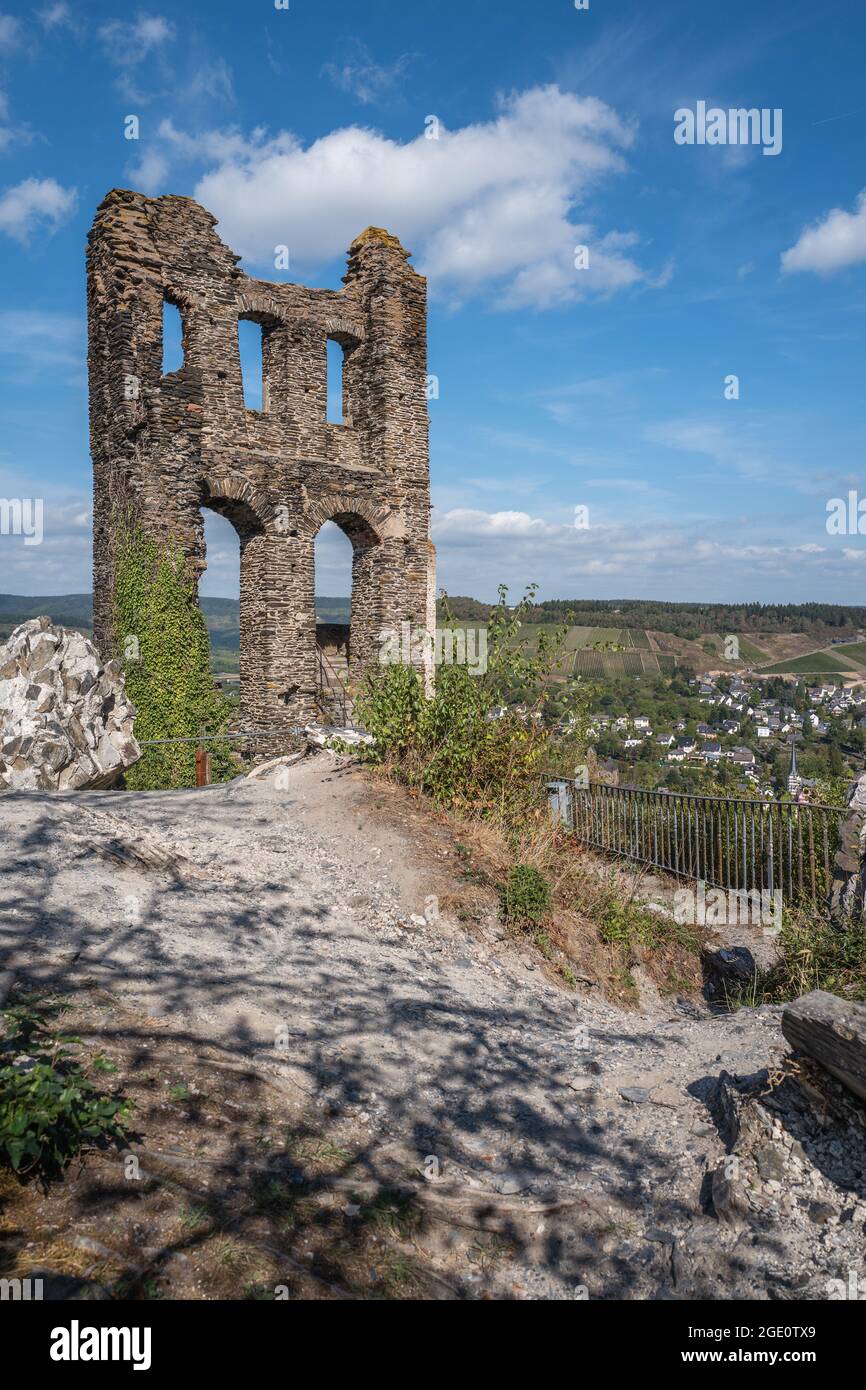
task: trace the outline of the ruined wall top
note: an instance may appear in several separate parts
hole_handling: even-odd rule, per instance
[[[191,198],[171,195],[155,198],[116,188],[100,203],[88,241],[92,445],[94,456],[124,453],[135,430],[142,429],[139,452],[163,448],[166,435],[188,434],[191,452],[211,463],[236,466],[238,458],[275,459],[296,470],[319,464],[366,471],[410,489],[428,487],[426,373],[426,280],[411,266],[400,240],[381,228],[369,227],[351,243],[342,288],[333,290],[255,278],[239,268],[239,257],[217,236],[215,217]],[[236,325],[241,318],[262,325],[263,389],[261,410],[245,407]],[[182,316],[184,361],[179,371],[162,374],[162,316],[164,299],[176,306]],[[344,353],[342,425],[327,422],[327,340],[339,341]]]

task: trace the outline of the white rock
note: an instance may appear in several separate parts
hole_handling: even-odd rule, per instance
[[[116,662],[103,665],[96,647],[80,633],[53,626],[46,616],[23,623],[0,648],[0,790],[68,790],[107,787],[142,755],[133,733],[135,710],[126,697],[123,676]]]

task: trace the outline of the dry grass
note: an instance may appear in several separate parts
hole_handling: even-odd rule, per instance
[[[698,994],[702,987],[701,934],[642,907],[638,896],[643,872],[609,866],[553,826],[543,804],[519,834],[481,816],[443,808],[379,770],[368,770],[376,811],[396,827],[417,831],[413,837],[428,869],[442,911],[462,922],[469,931],[501,925],[500,895],[510,869],[517,863],[532,865],[545,875],[551,887],[551,910],[538,929],[508,930],[516,947],[537,953],[549,978],[566,987],[593,985],[622,1007],[639,1007],[640,995],[633,971],[637,965],[662,994]]]

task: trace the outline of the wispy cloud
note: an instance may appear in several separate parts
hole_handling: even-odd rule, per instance
[[[23,30],[19,19],[9,14],[0,12],[0,53],[10,52],[18,48],[23,40]]]
[[[98,36],[108,61],[118,67],[132,67],[141,64],[154,52],[163,48],[174,40],[176,33],[174,24],[162,16],[139,13],[134,20],[112,19],[99,27]]]
[[[73,380],[77,383],[82,380],[86,354],[84,321],[72,315],[35,309],[22,310],[0,310],[0,354],[12,360],[4,364],[4,381],[28,382],[47,374]]]
[[[55,0],[37,12],[37,18],[44,29],[49,32],[59,31],[65,29],[76,30],[79,26],[79,20],[74,14],[67,0]]]
[[[402,54],[393,63],[385,64],[376,61],[365,44],[359,38],[349,38],[342,41],[336,57],[323,65],[322,72],[339,89],[353,96],[363,104],[379,104],[391,98],[403,82],[412,60],[412,54]]]

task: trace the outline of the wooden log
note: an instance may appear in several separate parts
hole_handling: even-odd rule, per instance
[[[782,1015],[782,1032],[790,1044],[815,1059],[847,1088],[866,1102],[866,1004],[851,1002],[825,991],[813,991],[788,1005]]]

